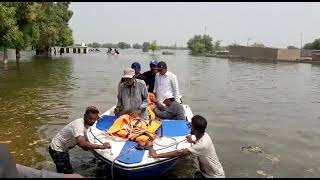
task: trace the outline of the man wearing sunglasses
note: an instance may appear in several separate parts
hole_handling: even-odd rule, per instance
[[[165,100],[164,98],[166,93],[172,93],[175,99],[178,103],[181,103],[179,90],[178,81],[176,75],[171,72],[167,70],[167,66],[165,62],[161,61],[157,64],[157,68],[158,72],[155,77],[154,93],[156,94],[157,100],[160,104],[164,105],[163,102]]]

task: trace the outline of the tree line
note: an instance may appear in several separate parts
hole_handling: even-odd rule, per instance
[[[16,57],[18,61],[20,57],[20,51],[30,47],[37,50],[37,54],[47,54],[48,56],[49,47],[56,46],[68,46],[73,44],[73,40],[72,31],[69,27],[68,23],[74,13],[69,8],[70,2],[0,2],[0,47],[4,50],[3,57],[4,62],[7,58],[7,49],[11,48],[16,50]]]
[[[185,49],[183,50],[189,49],[186,47],[166,46],[159,45],[158,46],[156,42],[155,43],[153,42],[144,42],[143,44],[135,43],[131,45],[131,44],[123,42],[120,42],[116,44],[110,43],[103,43],[93,42],[87,44],[88,47],[97,48],[114,48],[127,49],[131,48],[136,49],[143,49],[146,53],[148,50],[157,49],[167,49],[178,50]],[[150,49],[150,45],[153,43],[153,48],[152,46]],[[154,46],[154,45],[156,44],[156,46]]]

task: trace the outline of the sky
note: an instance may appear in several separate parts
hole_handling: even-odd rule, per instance
[[[252,44],[256,42],[261,43],[269,47],[275,47],[284,48],[290,45],[298,47],[315,39],[320,37],[320,2],[212,2],[71,2],[70,8],[74,13],[69,23],[72,30],[75,43],[89,43],[93,42],[106,43],[117,43],[123,41],[131,44],[136,43],[142,44],[143,42],[156,40],[158,44],[170,46],[177,44],[177,46],[186,46],[187,41],[195,35],[205,33],[211,36],[214,41],[221,40],[223,45],[227,45],[235,43],[243,45]]]

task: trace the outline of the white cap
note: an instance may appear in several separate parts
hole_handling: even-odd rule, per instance
[[[135,70],[131,68],[126,68],[124,71],[122,78],[133,78],[135,74]]]

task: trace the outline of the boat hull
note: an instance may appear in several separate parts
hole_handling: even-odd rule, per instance
[[[94,156],[103,161],[103,164],[105,168],[105,172],[107,176],[113,176],[111,175],[112,173],[114,178],[137,178],[154,177],[158,177],[173,169],[178,161],[179,159],[180,158],[175,158],[167,159],[163,161],[148,165],[149,166],[131,167],[126,167],[120,166],[116,164],[113,164],[113,168],[111,168],[112,164],[112,162],[106,159],[99,154],[93,151]]]

